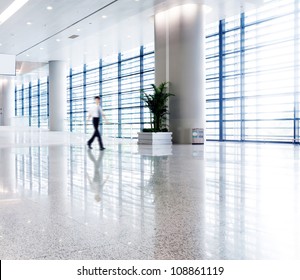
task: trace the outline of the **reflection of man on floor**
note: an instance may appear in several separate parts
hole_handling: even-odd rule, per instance
[[[103,153],[99,153],[97,160],[95,158],[91,151],[92,150],[88,150],[88,156],[90,160],[94,163],[94,174],[93,181],[90,177],[88,173],[87,172],[87,177],[89,181],[91,190],[95,193],[95,199],[98,203],[101,199],[101,197],[103,190],[103,188],[109,177],[109,175],[108,174],[103,182]]]

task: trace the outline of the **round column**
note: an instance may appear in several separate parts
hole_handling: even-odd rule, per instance
[[[2,95],[2,125],[5,126],[10,126],[12,125],[12,121],[15,114],[15,101],[14,103],[15,97],[15,88],[14,79],[10,78],[5,78],[7,79],[2,80],[2,91],[1,89]]]
[[[66,95],[67,97],[66,84],[66,76],[67,78],[66,63],[63,61],[49,61],[49,127],[50,131],[64,131],[65,124],[64,124],[66,117],[67,102]]]
[[[173,143],[186,144],[192,143],[192,128],[200,128],[205,129],[205,28],[205,16],[203,6],[198,4],[188,4],[172,8],[155,15],[155,67],[156,74],[155,79],[156,85],[163,81],[170,81],[170,92],[176,94],[170,100],[169,109],[170,113],[169,120],[169,127],[171,132],[173,132]]]

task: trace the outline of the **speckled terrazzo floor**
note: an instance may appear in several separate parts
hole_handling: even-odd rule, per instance
[[[106,150],[102,153],[95,147],[91,152],[85,147],[86,135],[33,130],[1,128],[0,134],[0,259],[300,259],[300,146],[277,144],[229,143],[207,142],[205,146],[179,145],[158,147],[139,146],[133,141],[123,141],[105,138]]]

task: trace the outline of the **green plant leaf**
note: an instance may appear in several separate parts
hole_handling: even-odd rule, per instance
[[[151,126],[155,132],[161,131],[165,131],[167,130],[166,119],[167,121],[168,108],[167,103],[169,98],[175,95],[168,92],[167,91],[168,82],[164,82],[157,86],[155,84],[151,84],[152,90],[153,88],[153,92],[152,94],[148,94],[143,91],[142,92],[141,100],[144,101],[146,106],[148,107],[152,116],[151,119]]]

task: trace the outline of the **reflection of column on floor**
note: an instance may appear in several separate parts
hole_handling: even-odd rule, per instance
[[[15,164],[16,164],[15,158],[15,154],[13,153],[11,148],[7,148],[3,149],[0,149],[0,155],[1,159],[0,168],[0,192],[6,193],[11,194],[9,193],[14,193],[16,189],[16,168]]]
[[[172,161],[170,157],[153,157],[153,183],[155,202],[155,240],[154,259],[198,259],[203,257],[202,253],[204,246],[204,211],[205,205],[204,196],[205,182],[204,161],[199,159],[194,161],[192,168],[198,171],[193,173],[193,177],[189,176],[185,170],[192,167],[190,165],[191,161],[182,159],[176,162]]]
[[[64,146],[49,146],[48,151],[48,191],[49,199],[52,203],[51,206],[55,207],[57,212],[58,207],[64,207],[64,202],[66,198],[67,192],[67,180],[68,164],[66,152]]]

